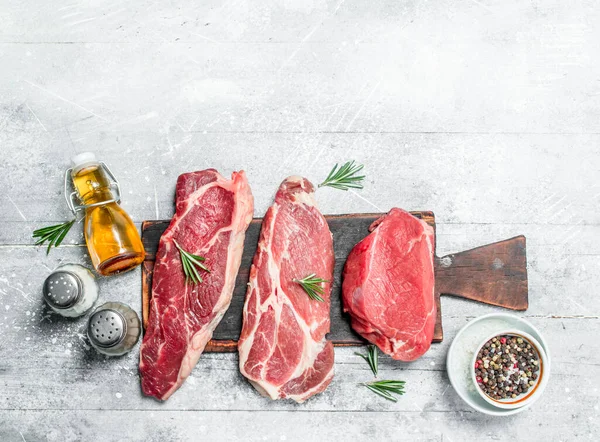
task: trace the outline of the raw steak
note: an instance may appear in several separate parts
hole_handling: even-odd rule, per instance
[[[352,328],[367,340],[375,344],[385,353],[398,360],[409,361],[417,359],[429,349],[433,336],[436,314],[434,295],[434,232],[432,227],[403,210],[395,208],[373,223],[369,229],[372,233],[357,244],[350,253],[344,268],[342,292],[344,311],[350,313]]]
[[[176,188],[176,212],[168,228],[161,237],[155,263],[148,324],[140,350],[140,367],[141,382],[143,393],[164,401],[179,388],[191,372],[225,312],[229,307],[242,255],[245,232],[252,218],[253,210],[253,198],[244,171],[234,172],[230,180],[223,177],[213,169],[179,175]],[[174,240],[186,251],[206,258],[205,264],[211,273],[198,270],[203,281],[195,285],[185,280],[179,252],[175,245]]]
[[[269,208],[264,218],[257,251],[250,272],[250,279],[243,314],[243,326],[238,345],[241,372],[260,393],[273,399],[288,398],[301,402],[325,389],[333,378],[334,352],[332,343],[324,338],[330,328],[330,300],[331,282],[324,283],[323,302],[311,299],[299,284],[292,281],[315,273],[317,277],[330,281],[333,277],[334,257],[331,232],[325,219],[315,205],[313,185],[305,178],[293,176],[283,181],[276,195],[274,204]]]

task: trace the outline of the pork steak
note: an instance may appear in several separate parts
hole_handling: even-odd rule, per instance
[[[330,302],[331,282],[323,283],[323,302],[311,299],[299,284],[293,281],[313,274],[330,282],[333,278],[334,258],[332,235],[325,219],[316,207],[313,185],[305,178],[293,176],[283,181],[276,195],[274,204],[269,208],[263,220],[257,252],[254,257],[243,313],[243,326],[238,345],[240,371],[260,393],[272,399],[289,398],[301,402],[326,389],[333,377],[334,352],[332,343],[324,338],[330,328]]]
[[[244,171],[234,172],[231,179],[226,179],[213,169],[179,175],[176,187],[176,213],[160,240],[154,269],[149,318],[140,351],[140,370],[142,390],[145,394],[164,401],[179,388],[191,372],[225,312],[229,306],[241,260],[245,233],[253,215],[253,198]],[[186,251],[203,257],[211,273],[200,271],[203,281],[197,284],[186,282],[179,253],[174,240]]]
[[[398,360],[409,361],[417,359],[429,349],[433,335],[436,317],[436,309],[434,297],[434,229],[425,222],[398,208],[393,208],[390,212],[373,223],[370,228],[371,233],[354,247],[347,259],[344,269],[342,291],[344,311],[350,314],[352,328],[367,340],[375,344],[385,353]]]

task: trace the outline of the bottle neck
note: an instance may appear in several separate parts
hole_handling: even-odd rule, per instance
[[[84,205],[95,204],[109,201],[115,199],[110,186],[110,180],[104,168],[98,163],[92,163],[73,171],[71,175],[72,176],[73,184],[79,198]]]

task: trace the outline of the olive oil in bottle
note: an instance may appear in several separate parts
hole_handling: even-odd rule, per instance
[[[71,176],[75,192],[82,205],[75,208],[85,210],[84,231],[87,247],[94,267],[99,274],[106,276],[127,271],[134,268],[143,262],[145,253],[138,230],[129,216],[119,205],[119,190],[116,181],[106,166],[97,160],[93,153],[85,152],[72,158],[73,165],[71,171]]]

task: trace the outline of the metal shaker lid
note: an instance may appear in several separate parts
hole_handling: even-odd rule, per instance
[[[120,343],[125,336],[127,327],[125,318],[117,311],[110,309],[102,309],[96,311],[90,318],[88,322],[87,334],[90,341],[94,346],[105,348],[112,347]]]
[[[48,276],[44,283],[43,290],[43,295],[47,303],[52,307],[58,309],[66,309],[71,307],[76,304],[81,297],[83,292],[83,285],[79,276],[72,272],[64,270],[58,270]]]

